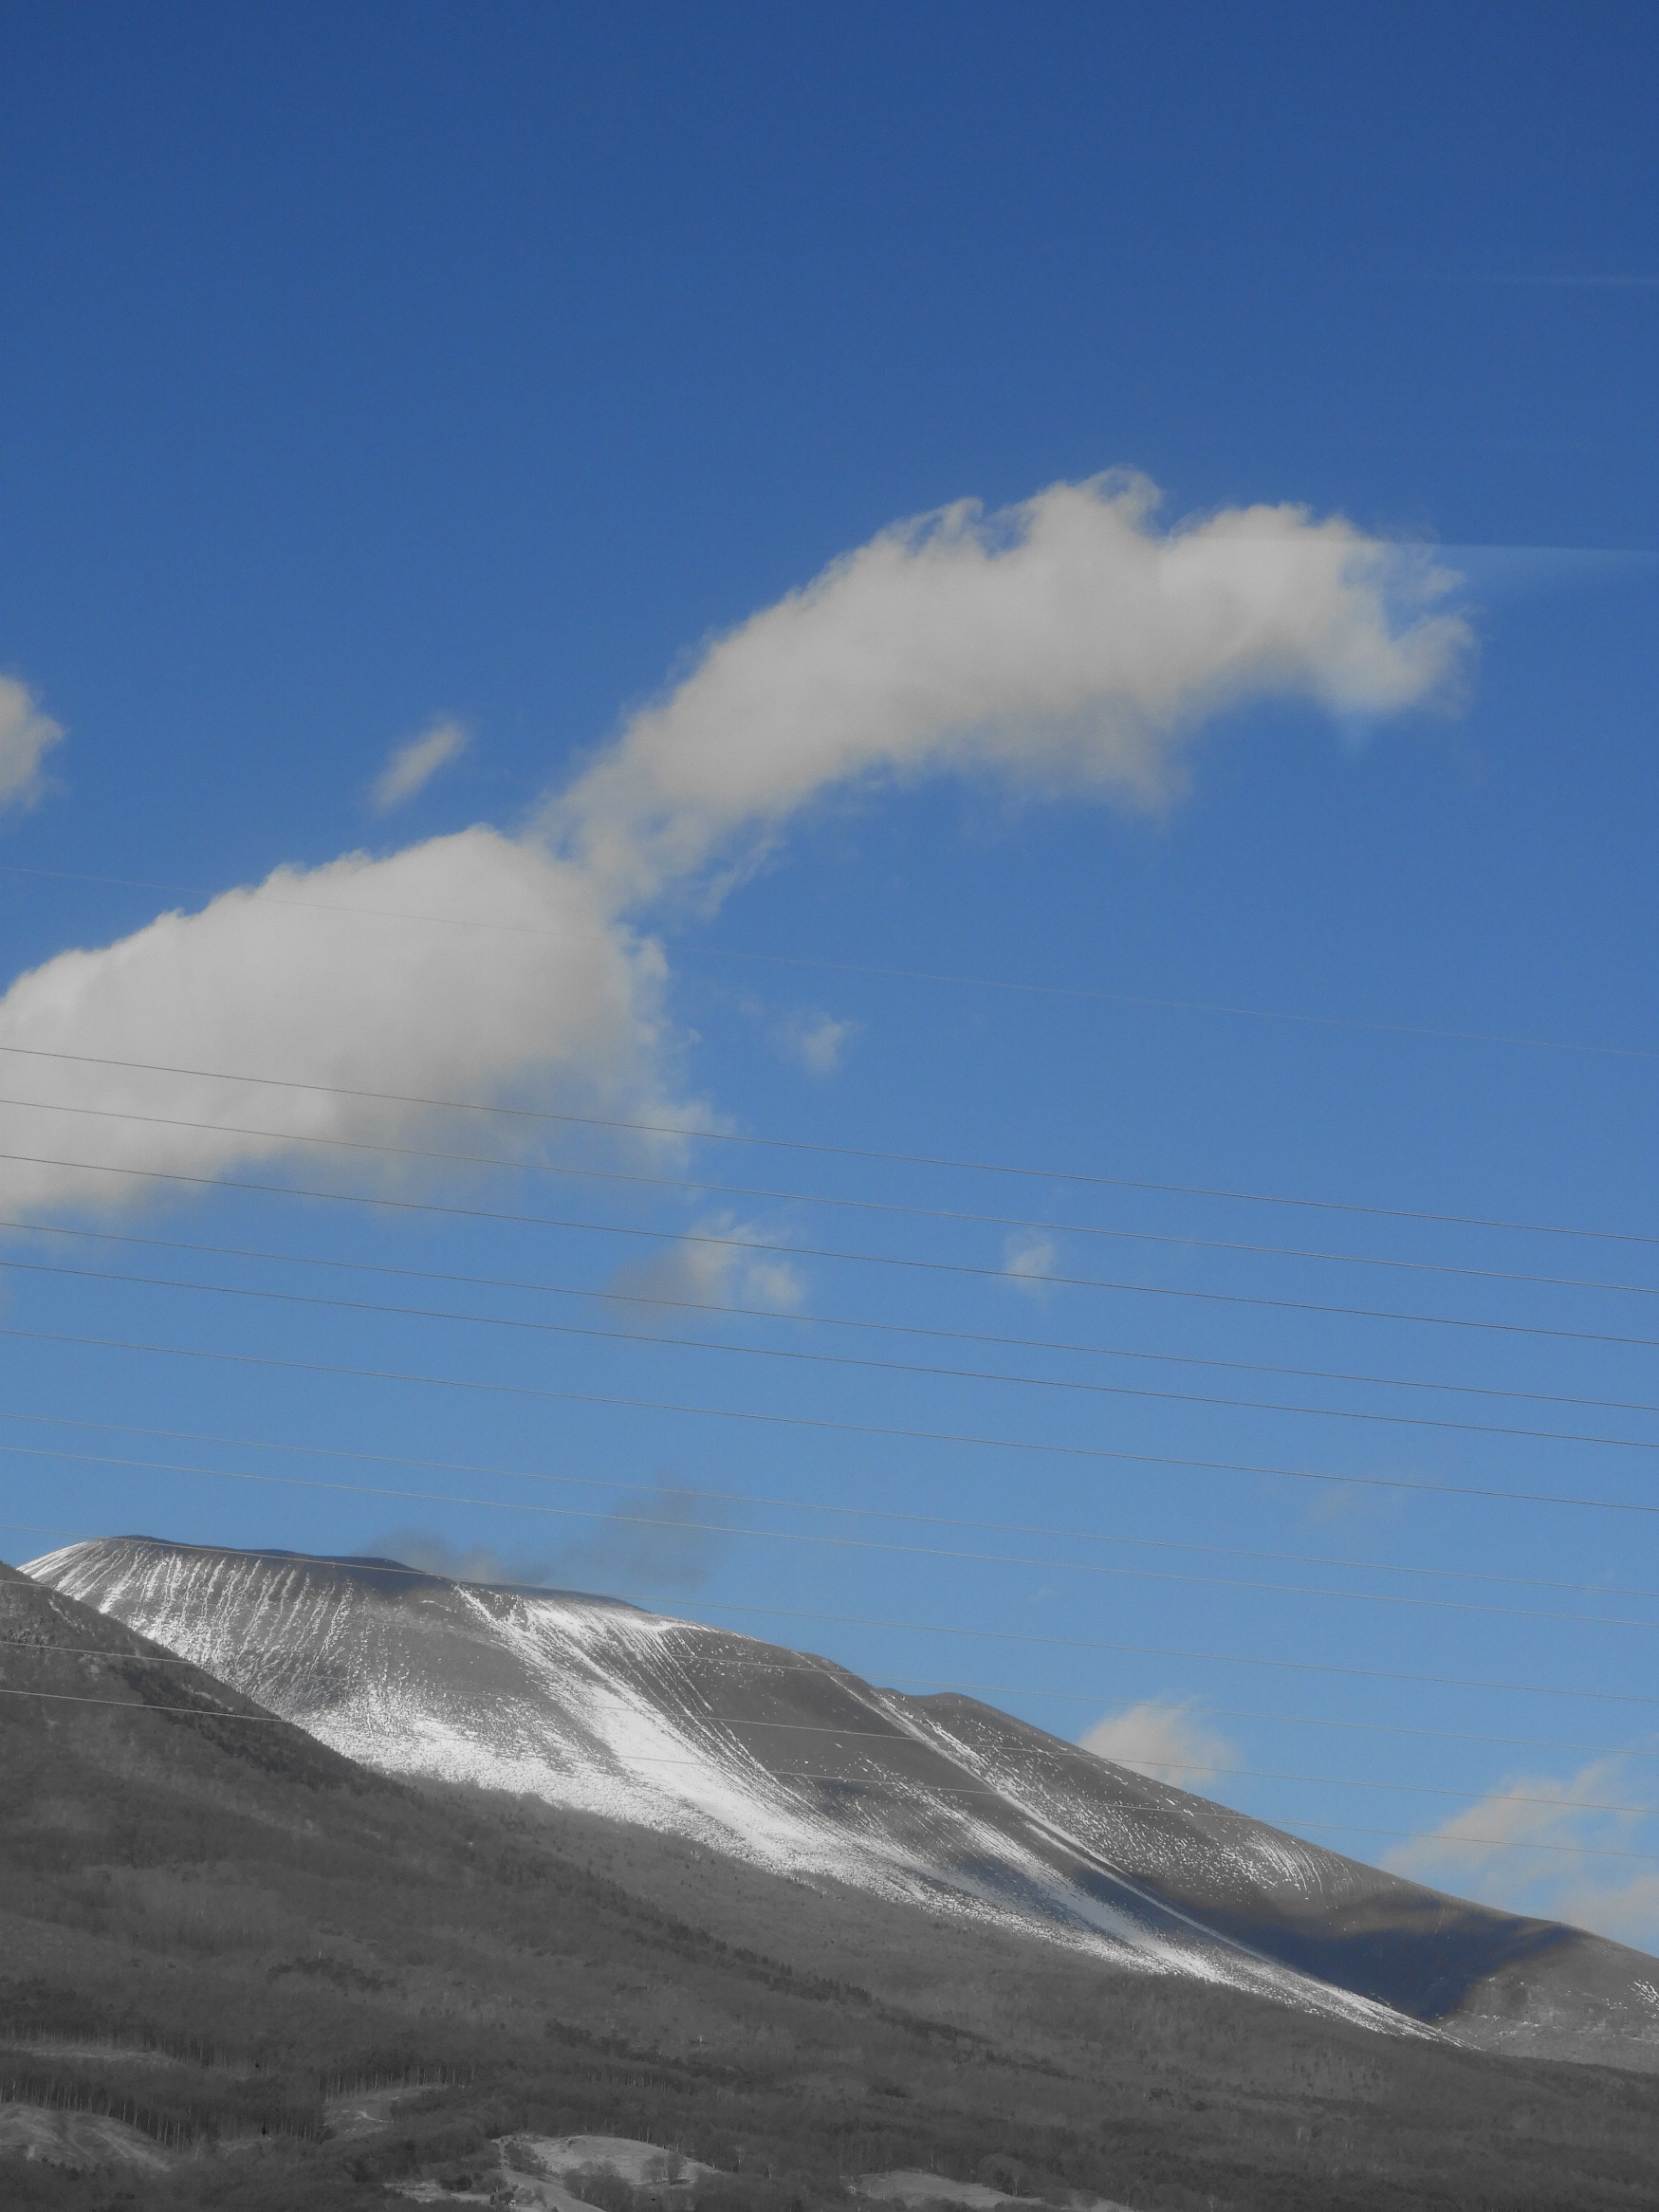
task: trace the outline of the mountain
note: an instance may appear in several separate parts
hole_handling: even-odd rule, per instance
[[[1083,1752],[995,1709],[959,1696],[913,1698],[875,1687],[826,1660],[598,1596],[458,1583],[385,1561],[208,1550],[135,1538],[79,1544],[31,1563],[29,1575],[155,1637],[356,1761],[388,1774],[472,1783],[654,1831],[801,1881],[844,1886],[966,1925],[1038,1937],[1134,1972],[1195,1978],[1358,2025],[1522,2053],[1659,2070],[1659,1999],[1651,1959],[1581,1931],[1463,1902],[1402,1880]]]
[[[396,2183],[435,2201],[476,2201],[504,2181],[499,2143],[612,2135],[677,2149],[728,2178],[699,2181],[697,2212],[855,2212],[858,2183],[938,2175],[941,2196],[1013,2196],[1076,2211],[1095,2199],[1163,2212],[1641,2212],[1659,2164],[1659,2081],[1637,2074],[1468,2050],[1431,2033],[1392,2033],[1183,1971],[1152,1971],[1129,1943],[1033,1942],[1025,1921],[919,1909],[910,1893],[789,1875],[673,1830],[459,1783],[415,1782],[370,1771],[120,1619],[0,1566],[0,2203],[23,2212],[370,2212]],[[357,1591],[360,1574],[267,1560],[278,1594],[300,1573],[319,1597]],[[483,1633],[451,1658],[485,1684],[501,1652]],[[372,1568],[395,1631],[409,1583]],[[253,1644],[279,1650],[286,1616],[273,1598]],[[421,1599],[467,1617],[473,1597],[436,1587]],[[127,1555],[189,1565],[181,1547],[134,1545]],[[645,2212],[628,2192],[600,2194],[610,2212]]]

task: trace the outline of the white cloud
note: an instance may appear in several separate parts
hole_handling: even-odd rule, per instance
[[[15,678],[0,675],[0,807],[32,805],[42,788],[41,765],[46,752],[63,739],[65,732],[60,725],[40,711],[28,688]]]
[[[611,1286],[632,1298],[660,1302],[667,1308],[739,1305],[789,1313],[800,1306],[805,1291],[799,1274],[787,1260],[772,1253],[745,1251],[743,1242],[776,1243],[776,1235],[763,1224],[740,1221],[724,1211],[699,1221],[691,1237],[677,1239],[618,1270]]]
[[[1444,692],[1467,653],[1466,627],[1435,606],[1449,581],[1422,556],[1289,507],[1232,510],[1167,533],[1153,527],[1152,490],[1137,479],[1057,487],[1001,517],[966,505],[888,531],[710,647],[684,683],[630,722],[522,836],[479,827],[377,860],[353,853],[314,870],[286,869],[101,949],[66,952],[15,982],[0,1002],[0,1043],[83,1058],[1,1060],[9,1090],[52,1102],[212,1122],[211,1133],[0,1109],[4,1149],[94,1163],[83,1170],[9,1165],[0,1193],[7,1205],[131,1201],[138,1189],[94,1168],[152,1166],[209,1176],[307,1153],[278,1138],[235,1134],[231,1122],[376,1143],[433,1126],[388,1099],[294,1094],[88,1064],[123,1058],[197,1069],[290,1075],[363,1091],[423,1093],[683,1120],[690,1109],[663,1105],[673,1061],[660,949],[636,928],[669,893],[696,891],[707,905],[756,861],[791,815],[835,785],[943,772],[988,772],[1030,793],[1089,790],[1145,806],[1179,790],[1189,736],[1207,716],[1256,696],[1301,696],[1339,712],[1386,713]],[[56,729],[11,682],[0,693],[0,798],[25,796]],[[442,725],[396,755],[378,787],[385,803],[409,794],[459,747],[457,726]],[[833,1023],[803,1048],[827,1063],[847,1038]],[[370,908],[411,918],[378,922],[327,908]],[[757,1295],[784,1301],[787,1269]]]
[[[1059,1251],[1052,1238],[1033,1229],[1021,1229],[1010,1233],[1004,1243],[1004,1270],[1017,1287],[1028,1296],[1041,1298],[1047,1295],[1052,1286],[1047,1280],[1055,1272]]]
[[[422,734],[396,747],[371,788],[371,802],[379,812],[390,810],[417,795],[438,771],[457,759],[470,744],[470,730],[455,720],[441,720]]]
[[[1080,1739],[1082,1747],[1110,1761],[1206,1796],[1213,1796],[1226,1778],[1218,1771],[1237,1764],[1237,1750],[1227,1740],[1193,1718],[1192,1705],[1152,1699],[1102,1717]]]
[[[1659,1948],[1659,1872],[1631,1872],[1632,1862],[1616,1854],[1656,1848],[1647,1824],[1659,1810],[1650,1773],[1637,1773],[1629,1759],[1613,1756],[1591,1762],[1568,1779],[1530,1774],[1508,1781],[1425,1834],[1388,1852],[1382,1863],[1392,1871],[1439,1889],[1515,1911],[1557,1919],[1646,1948]]]
[[[428,1111],[346,1091],[524,1101],[626,1116],[684,1121],[689,1108],[665,1100],[658,1082],[669,1053],[658,1006],[664,968],[657,949],[598,913],[581,876],[539,848],[476,827],[378,860],[354,854],[312,871],[282,869],[258,887],[228,893],[196,914],[168,913],[108,949],[65,952],[16,982],[0,1005],[0,1045],[337,1085],[339,1092],[290,1090],[0,1052],[8,1095],[98,1114],[0,1107],[0,1151],[85,1166],[0,1162],[0,1196],[7,1211],[68,1202],[97,1207],[156,1195],[155,1188],[101,1171],[143,1168],[207,1176],[297,1159],[326,1183],[359,1171],[299,1139],[441,1145],[456,1134]],[[513,1136],[493,1124],[482,1145],[476,1118],[462,1123],[468,1150],[500,1151]],[[99,1115],[165,1115],[209,1128],[174,1127]],[[455,927],[420,916],[488,916],[491,926]]]
[[[1467,626],[1434,606],[1452,581],[1416,547],[1388,545],[1289,506],[1229,510],[1168,533],[1152,526],[1155,493],[1143,478],[1110,477],[1050,488],[1021,507],[987,518],[973,502],[891,529],[710,647],[699,666],[664,701],[638,713],[546,815],[548,833],[576,852],[618,906],[650,899],[718,863],[730,871],[751,866],[789,816],[837,784],[954,770],[990,771],[1031,790],[1095,789],[1144,807],[1180,788],[1186,742],[1203,719],[1253,697],[1307,697],[1338,714],[1382,714],[1420,703],[1446,689],[1469,649]]]
[[[825,1077],[838,1071],[846,1046],[860,1033],[863,1024],[855,1019],[838,1019],[822,1013],[800,1011],[777,1025],[773,1034],[784,1053],[813,1076]]]

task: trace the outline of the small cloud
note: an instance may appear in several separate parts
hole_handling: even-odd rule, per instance
[[[485,1544],[458,1545],[437,1531],[416,1526],[400,1526],[368,1539],[363,1548],[368,1556],[394,1559],[425,1573],[458,1581],[493,1584],[507,1583],[533,1587],[545,1584],[556,1565],[554,1555],[504,1554]]]
[[[1011,1233],[1005,1242],[1004,1270],[1017,1287],[1029,1296],[1042,1297],[1047,1295],[1058,1257],[1058,1249],[1052,1238],[1033,1229],[1022,1229]]]
[[[1551,1774],[1522,1774],[1382,1858],[1387,1871],[1483,1904],[1563,1923],[1650,1951],[1659,1951],[1659,1871],[1632,1871],[1621,1853],[1654,1857],[1653,1821],[1659,1811],[1650,1772],[1637,1772],[1622,1754],[1612,1754],[1561,1781]],[[1653,1752],[1650,1741],[1631,1750]]]
[[[1381,1862],[1394,1873],[1507,1909],[1556,1919],[1645,1948],[1659,1948],[1659,1872],[1630,1874],[1618,1863],[1619,1853],[1642,1852],[1644,1825],[1659,1809],[1650,1785],[1633,1774],[1626,1758],[1614,1756],[1593,1761],[1568,1779],[1529,1774],[1504,1783],[1425,1834],[1388,1852]]]
[[[1624,1884],[1576,1877],[1556,1887],[1550,1916],[1614,1941],[1650,1952],[1659,1952],[1659,1871],[1639,1873]]]
[[[458,1544],[433,1529],[405,1525],[368,1539],[364,1551],[451,1580],[534,1587],[592,1588],[597,1583],[615,1593],[631,1594],[694,1590],[705,1585],[730,1543],[717,1502],[666,1476],[631,1492],[607,1514],[571,1514],[568,1539],[543,1553],[503,1552],[485,1544]]]
[[[438,722],[425,732],[396,747],[371,788],[371,802],[379,813],[388,811],[416,796],[438,771],[460,757],[471,741],[471,733],[466,726],[452,719]]]
[[[1406,1493],[1355,1483],[1329,1482],[1303,1485],[1306,1520],[1318,1525],[1346,1527],[1366,1526],[1399,1518],[1406,1506]]]
[[[65,732],[59,724],[39,710],[30,689],[15,678],[0,675],[0,809],[9,806],[29,807],[38,800],[45,785],[40,766],[47,751],[62,740]]]
[[[745,1249],[744,1241],[772,1242],[763,1225],[740,1222],[728,1213],[700,1220],[692,1236],[677,1240],[647,1257],[626,1264],[612,1278],[611,1288],[626,1296],[674,1309],[741,1305],[785,1313],[798,1309],[805,1293],[798,1271],[783,1256]]]
[[[1389,1853],[1393,1870],[1426,1879],[1426,1871],[1460,1873],[1465,1879],[1512,1865],[1507,1854],[1518,1846],[1584,1848],[1596,1840],[1590,1808],[1606,1804],[1621,1788],[1621,1762],[1615,1760],[1592,1762],[1567,1782],[1546,1776],[1527,1775],[1484,1796],[1426,1834]],[[1527,1874],[1538,1871],[1535,1860]]]
[[[855,1019],[837,1019],[823,1012],[800,1010],[776,1026],[772,1035],[784,1053],[813,1076],[825,1077],[838,1071],[846,1046],[861,1032],[863,1024]]]
[[[1112,1762],[1154,1779],[1210,1795],[1217,1771],[1236,1764],[1236,1746],[1194,1720],[1192,1704],[1152,1699],[1102,1717],[1079,1739],[1083,1748]]]
[[[562,1554],[558,1563],[562,1578],[586,1581],[597,1578],[624,1593],[697,1590],[705,1585],[731,1542],[711,1500],[663,1476],[653,1490],[632,1496]]]

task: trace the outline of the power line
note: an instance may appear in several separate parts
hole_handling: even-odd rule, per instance
[[[1619,1760],[1659,1760],[1659,1749],[1648,1750],[1624,1745],[1588,1744],[1572,1741],[1520,1738],[1491,1733],[1432,1729],[1397,1724],[1308,1715],[1284,1715],[1182,1700],[1174,1709],[1215,1719],[1262,1721],[1272,1724],[1416,1737],[1463,1744],[1473,1743],[1517,1749],[1564,1751],[1579,1756]],[[1097,1706],[1114,1702],[1110,1693],[1065,1691],[1018,1686],[993,1686],[924,1681],[914,1677],[896,1678],[930,1689],[1054,1699]],[[1115,1702],[1124,1705],[1120,1691]]]
[[[697,1243],[798,1258],[824,1258],[1009,1282],[1008,1270],[945,1262],[860,1254],[744,1239],[639,1228],[519,1212],[217,1176],[63,1159],[56,1156],[0,1151],[0,1159],[119,1177],[130,1181],[162,1181],[195,1189],[230,1190],[507,1225],[567,1228],[607,1235]],[[1024,1275],[1019,1281],[1101,1289],[1133,1295],[1340,1318],[1386,1320],[1548,1339],[1642,1349],[1659,1349],[1659,1337],[1357,1306],[1105,1279]]]
[[[986,978],[701,946],[681,949],[692,958],[737,961],[878,978],[1061,998],[1154,1009],[1210,1014],[1306,1026],[1334,1027],[1384,1034],[1632,1059],[1659,1059],[1659,1052],[1639,1048],[1266,1009],[1016,980]],[[239,892],[267,909],[277,907],[365,918],[483,930],[558,940],[557,931],[474,916],[459,917],[269,896],[263,886],[207,887],[9,864],[0,866],[1,874],[184,894],[212,901]]]
[[[52,1101],[0,1097],[0,1107],[62,1114],[384,1156],[581,1178],[927,1219],[1263,1257],[1285,1258],[1495,1281],[1659,1297],[1659,1286],[1593,1279],[1566,1278],[1426,1261],[1341,1253],[1027,1217],[1015,1217],[893,1202],[727,1185],[615,1171],[276,1130]],[[697,1232],[628,1227],[612,1233],[672,1238],[681,1242],[725,1244],[748,1242]],[[805,1256],[893,1264],[912,1263],[877,1255],[805,1250]],[[1076,1283],[1086,1281],[1022,1269],[1018,1279],[1024,1283]],[[1007,1277],[1005,1268],[968,1270]],[[607,1229],[610,1224],[560,1225]],[[769,1250],[794,1250],[795,1246],[766,1245]]]
[[[1539,1589],[1613,1597],[1659,1599],[1659,1590],[1596,1583],[1575,1583],[1454,1569],[1125,1536],[1115,1532],[1080,1530],[710,1489],[699,1486],[691,1495],[703,1501],[906,1524],[954,1528],[1214,1557],[1249,1558],[1471,1582],[1505,1588]],[[387,1465],[639,1495],[657,1495],[661,1485],[401,1454],[27,1413],[0,1408],[0,1420],[124,1435]],[[157,1464],[52,1451],[43,1447],[0,1445],[0,1451],[10,1455],[89,1460],[94,1464],[151,1465]]]
[[[1350,1777],[1311,1776],[1182,1760],[1146,1762],[1157,1771],[1145,1779],[1161,1781],[1173,1773],[1269,1780],[1324,1787],[1367,1788],[1398,1794],[1428,1795],[1464,1800],[1488,1794],[1444,1786]],[[720,1715],[712,1712],[695,1715],[699,1727],[784,1732],[793,1735],[821,1735],[838,1740],[911,1746],[949,1758],[939,1745],[895,1723],[886,1729],[866,1729],[828,1724]],[[110,1664],[183,1666],[200,1673],[212,1671],[188,1657],[115,1652],[102,1649],[31,1643],[0,1635],[0,1648],[15,1650],[36,1658],[61,1656],[91,1657]],[[1561,1811],[1650,1816],[1657,1808],[1535,1796],[1503,1790],[1504,1803],[1550,1806]],[[1070,1765],[1078,1752],[1110,1764],[1123,1764],[1079,1746],[1065,1746],[1069,1757],[1063,1761],[1045,1749],[1036,1748],[1032,1755],[1054,1765]],[[9,1694],[26,1695],[30,1691],[14,1689]],[[653,1763],[682,1763],[671,1759]]]
[[[1475,1847],[1484,1850],[1499,1849],[1566,1853],[1575,1856],[1592,1856],[1652,1862],[1658,1854],[1599,1847],[1467,1835],[1449,1835],[1326,1821],[1300,1821],[1298,1826],[1326,1833],[1388,1836],[1416,1843],[1427,1843],[1448,1851]]]
[[[1225,1707],[1182,1700],[1176,1709],[1216,1719],[1261,1721],[1279,1724],[1407,1736],[1428,1740],[1517,1749],[1564,1751],[1579,1756],[1621,1760],[1659,1760],[1659,1751],[1616,1744],[1591,1744],[1566,1740],[1523,1738],[1483,1732],[1441,1730],[1397,1724]],[[975,1683],[956,1678],[889,1676],[887,1687],[973,1696],[1023,1697],[1080,1704],[1095,1708],[1121,1702],[1121,1692],[1060,1690],[1041,1686]],[[727,1655],[719,1661],[723,1671],[738,1668],[764,1673],[823,1673],[821,1664],[781,1665],[776,1660],[738,1661]],[[0,1527],[97,1542],[76,1531],[0,1522]],[[149,1654],[115,1654],[153,1664],[198,1665],[182,1657]],[[0,1635],[0,1646],[11,1645],[26,1650],[73,1650],[64,1646],[44,1647]],[[425,1570],[387,1561],[377,1572],[398,1572],[438,1579]],[[537,1587],[525,1592],[534,1597],[564,1594]],[[170,1548],[213,1550],[219,1547],[191,1547],[169,1539]],[[1163,1762],[1183,1768],[1183,1761]]]
[[[1000,1438],[771,1412],[552,1389],[548,1387],[296,1360],[274,1356],[0,1326],[0,1335],[28,1341],[55,1343],[369,1380],[412,1384],[550,1401],[676,1413],[841,1433],[950,1444],[1054,1456],[1218,1472],[1274,1476],[1337,1484],[1647,1515],[1659,1514],[1659,1503],[1423,1483],[1402,1478],[1328,1473],[1249,1463],[1232,1463],[1034,1440]]]
[[[1659,1706],[1659,1696],[1598,1689],[1580,1689],[1408,1672],[1323,1662],[1230,1654],[1115,1641],[1032,1634],[1028,1632],[850,1615],[698,1599],[687,1601],[701,1610],[748,1617],[802,1620],[829,1625],[845,1625],[1128,1655],[1150,1656],[1410,1684],[1420,1687],[1470,1688],[1507,1694],[1576,1698],[1596,1702]]]
[[[1316,1015],[1136,994],[1109,992],[1094,988],[986,978],[703,947],[689,948],[691,957],[736,960],[894,980],[922,982],[1063,998],[1146,1008],[1217,1015],[1305,1026],[1333,1027],[1375,1033],[1640,1060],[1659,1059],[1657,1050],[1375,1021],[1351,1017]]]
[[[702,1610],[747,1616],[807,1621],[821,1625],[847,1625],[1124,1655],[1152,1656],[1409,1684],[1421,1687],[1472,1688],[1507,1694],[1547,1696],[1659,1707],[1659,1696],[1413,1673],[1324,1662],[1200,1651],[1123,1642],[1034,1634],[1027,1632],[849,1615],[699,1599],[691,1601]],[[261,1558],[296,1573],[322,1566],[406,1576],[416,1580],[448,1582],[451,1578],[398,1562],[309,1556],[153,1539],[110,1539],[31,1524],[1,1523],[6,1528],[34,1534],[68,1536],[78,1542],[133,1541],[157,1550],[231,1558]],[[514,1589],[527,1597],[568,1594],[511,1584],[484,1587]],[[717,1624],[673,1616],[671,1626],[710,1629]],[[626,1600],[603,1599],[625,1610],[642,1611]]]
[[[297,1724],[269,1713],[247,1714],[191,1705],[164,1706],[142,1700],[101,1699],[83,1694],[2,1687],[0,1696],[102,1706],[136,1713],[173,1715],[237,1724],[266,1724],[289,1727],[315,1742],[326,1742]],[[1649,1861],[1659,1860],[1659,1854],[1582,1845],[1429,1834],[1355,1826],[1348,1823],[1304,1821],[1298,1825],[1339,1834],[1352,1833],[1403,1836],[1410,1841],[1446,1846],[1515,1849]],[[860,1791],[907,1783],[921,1787],[933,1797],[990,1797],[1020,1810],[1018,1803],[994,1787],[934,1784],[911,1776],[852,1776],[815,1771],[768,1768],[757,1760],[756,1769],[769,1780],[802,1780],[825,1783]],[[632,1754],[628,1763],[700,1768],[704,1761],[676,1756]],[[1554,1799],[1514,1799],[1509,1801],[1558,1805],[1560,1810],[1646,1814],[1652,1809],[1566,1804]],[[883,1742],[908,1742],[940,1756],[935,1747],[902,1732],[879,1737]],[[1257,1826],[1270,1826],[1230,1807],[1220,1808]],[[1455,1796],[1466,1793],[1435,1791],[1418,1793]],[[1251,1770],[1214,1770],[1244,1776]],[[1263,1779],[1310,1779],[1315,1778],[1259,1777]],[[1410,1791],[1413,1785],[1355,1785],[1359,1786],[1396,1786]],[[103,1655],[138,1658],[142,1655]]]
[[[327,1256],[146,1236],[49,1223],[0,1218],[0,1229],[172,1251],[495,1289],[819,1327],[1208,1369],[1616,1411],[1659,1413],[1659,1402],[1607,1400],[1584,1395],[1301,1367],[1141,1349],[802,1312],[796,1309],[737,1305],[710,1300],[514,1278],[500,1278]]]
[[[695,1521],[681,1515],[629,1514],[334,1481],[52,1450],[35,1447],[0,1446],[0,1451],[65,1462],[365,1497],[467,1506],[473,1510],[506,1511],[545,1518],[600,1522],[612,1527],[663,1528],[685,1534],[736,1538],[956,1561],[1078,1573],[1100,1576],[1266,1593],[1571,1624],[1659,1630],[1659,1621],[1582,1614],[1388,1593],[1325,1589],[1215,1576],[1199,1576],[1069,1558],[1045,1558],[796,1531],[768,1530]]]
[[[1488,1227],[1528,1233],[1580,1236],[1599,1241],[1656,1244],[1659,1236],[1413,1209],[1405,1209],[1108,1176],[1094,1173],[847,1146],[691,1126],[662,1124],[466,1100],[400,1094],[292,1078],[238,1074],[0,1042],[0,1053],[262,1087],[294,1090],[396,1104],[712,1143],[735,1144],[823,1156],[1167,1194],[1213,1197],[1255,1204],[1281,1205],[1452,1226]]]
[[[786,1347],[735,1344],[720,1340],[603,1329],[578,1323],[413,1307],[256,1286],[217,1284],[1,1257],[0,1268],[340,1311],[461,1323],[497,1329],[621,1343],[643,1344],[744,1357],[962,1381],[986,1382],[1111,1397],[1435,1429],[1534,1441],[1567,1442],[1607,1448],[1659,1451],[1659,1441],[1469,1422],[1436,1416],[1348,1408],[1317,1407],[1152,1388],[1141,1385],[1006,1373],[999,1371],[958,1369]]]

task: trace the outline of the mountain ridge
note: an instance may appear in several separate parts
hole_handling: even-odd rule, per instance
[[[599,1595],[455,1581],[386,1560],[182,1546],[133,1537],[72,1546],[30,1563],[36,1576],[143,1630],[360,1763],[388,1774],[473,1783],[666,1834],[807,1881],[841,1883],[966,1922],[1017,1930],[1138,1971],[1195,1976],[1397,2035],[1444,2035],[1479,2046],[1659,2069],[1659,2008],[1652,1962],[1592,1934],[1447,1897],[1106,1761],[972,1699],[883,1691],[827,1660]]]
[[[22,2212],[87,2212],[117,2187],[134,2212],[370,2212],[395,2183],[441,2201],[498,2169],[503,2137],[600,2133],[675,2147],[727,2174],[702,2212],[844,2212],[858,2178],[915,2170],[1066,2206],[1081,2196],[1175,2212],[1642,2212],[1659,2148],[1659,2082],[1628,2072],[1492,2055],[1429,2034],[1393,2034],[1186,1974],[1154,1973],[983,1920],[946,1917],[839,1881],[793,1879],[672,1833],[477,1785],[372,1773],[110,1614],[8,1568],[0,1572],[0,1955],[1,2116],[21,2141],[86,2149],[122,2118],[168,2163],[164,2175],[65,2174],[0,2147],[0,2198]],[[57,2129],[51,2113],[105,2114],[110,2126]]]

